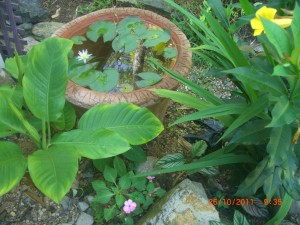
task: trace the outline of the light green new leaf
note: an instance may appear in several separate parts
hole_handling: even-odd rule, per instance
[[[79,121],[78,125],[79,129],[86,130],[91,130],[99,128],[105,128],[114,131],[126,139],[130,144],[135,145],[139,145],[147,142],[158,136],[163,129],[163,126],[159,119],[154,116],[149,110],[145,108],[141,108],[132,104],[123,102],[124,103],[112,104],[106,104],[98,105],[93,107],[84,114]]]
[[[283,60],[287,54],[289,56],[291,55],[292,47],[290,39],[288,34],[285,30],[275,23],[274,23],[269,20],[262,18],[261,19],[261,20],[263,24],[266,35],[269,41],[273,44],[277,51],[279,55]]]
[[[107,92],[111,90],[117,86],[119,79],[119,74],[117,70],[113,68],[109,68],[105,70],[104,70],[102,74],[100,71],[97,71],[97,74],[98,78],[89,85],[90,88],[97,91],[102,92]]]
[[[63,148],[52,146],[46,150],[38,150],[28,157],[28,166],[31,177],[34,183],[38,188],[43,193],[57,203],[59,203],[67,192],[69,191],[76,176],[78,169],[78,156],[75,150],[71,148]]]
[[[103,36],[103,40],[104,42],[111,41],[115,38],[116,34],[116,27],[115,23],[109,21],[103,20],[102,20],[92,24],[89,28],[86,34],[87,37],[91,40],[95,42],[97,42],[98,38],[102,36]]]
[[[61,116],[64,106],[67,81],[68,60],[67,53],[71,50],[73,42],[69,40],[61,38],[48,38],[33,47],[32,49],[28,54],[28,62],[23,80],[24,97],[28,107],[37,118],[48,121],[53,121],[57,119]]]
[[[291,104],[287,96],[283,96],[281,97],[280,97],[278,102],[275,105],[272,111],[272,119],[271,123],[266,126],[270,127],[278,127],[289,124],[295,121],[297,117],[297,113],[295,109]]]
[[[56,129],[61,130],[67,131],[72,129],[74,126],[76,122],[76,115],[74,107],[68,102],[66,102],[65,105],[64,110],[61,116],[61,117],[58,118],[58,120],[54,121],[54,125]]]
[[[15,144],[10,142],[0,142],[0,181],[1,179],[0,186],[0,196],[4,195],[5,194],[11,190],[16,184],[18,184],[25,173],[27,166],[27,162],[25,158],[22,154],[22,152],[18,145]]]
[[[299,48],[300,46],[300,10],[299,3],[296,2],[294,10],[293,18],[291,27],[293,35],[294,44],[294,48]]]
[[[130,149],[130,146],[126,139],[122,137],[116,132],[106,129],[99,128],[99,129],[96,128],[91,130],[74,130],[60,134],[52,139],[52,144],[58,147],[62,148],[67,147],[72,148],[77,150],[80,155],[91,159],[95,159],[106,158],[114,156],[125,152]]]

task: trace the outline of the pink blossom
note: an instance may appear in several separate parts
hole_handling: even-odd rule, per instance
[[[147,180],[148,178],[149,182],[152,182],[153,179],[155,179],[155,176],[147,176]]]
[[[137,206],[137,204],[130,199],[128,199],[128,200],[124,202],[124,204],[123,211],[127,214],[129,214],[135,210]]]

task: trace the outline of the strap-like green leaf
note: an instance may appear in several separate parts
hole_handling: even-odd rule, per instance
[[[53,146],[45,150],[38,150],[28,157],[28,166],[31,178],[36,186],[47,196],[57,203],[59,203],[71,187],[75,179],[78,168],[78,156],[76,151],[71,148],[66,147],[62,148]]]
[[[163,126],[158,118],[155,117],[149,110],[145,108],[141,108],[132,104],[123,102],[125,103],[112,104],[114,105],[104,104],[95,106],[89,110],[83,115],[79,121],[78,127],[83,130],[91,130],[99,128],[105,128],[114,131],[119,134],[127,140],[131,144],[135,145],[139,145],[148,142],[154,138],[163,130]]]
[[[228,31],[230,27],[229,21],[225,13],[224,7],[223,6],[221,0],[208,0],[207,2],[208,4],[212,9],[215,15],[220,21],[223,27]]]
[[[298,2],[296,1],[295,7],[294,10],[293,18],[291,27],[293,35],[294,44],[294,48],[300,48],[300,7]]]
[[[10,142],[0,142],[0,181],[1,179],[0,186],[0,196],[4,195],[5,194],[11,190],[16,184],[18,184],[21,179],[25,173],[27,166],[27,162],[24,156],[23,155],[21,150],[18,145],[15,144]]]
[[[64,108],[67,79],[68,60],[67,53],[71,50],[73,42],[69,40],[61,38],[49,38],[34,46],[28,54],[28,62],[23,81],[24,97],[28,107],[37,118],[48,121],[53,121],[60,117]]]
[[[130,146],[126,139],[122,137],[117,133],[113,131],[101,128],[97,129],[89,130],[74,130],[60,134],[52,140],[52,144],[60,148],[69,147],[77,150],[80,155],[91,159],[95,159],[106,158],[114,156],[125,152],[130,149]]]

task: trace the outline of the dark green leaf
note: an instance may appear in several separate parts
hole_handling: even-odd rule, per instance
[[[131,180],[129,176],[127,174],[125,175],[120,177],[118,185],[119,185],[122,190],[126,190],[130,188],[131,184]]]
[[[250,225],[245,216],[237,210],[235,210],[234,215],[234,225]]]
[[[230,27],[229,22],[225,13],[224,7],[223,6],[221,0],[208,0],[207,2],[208,4],[212,9],[215,15],[219,20],[224,28],[228,31]]]
[[[115,201],[117,205],[120,209],[122,209],[125,201],[126,201],[126,199],[123,195],[119,194],[115,196]]]
[[[128,194],[133,201],[140,204],[144,204],[145,200],[145,196],[140,192],[136,191],[137,192],[134,192],[130,194]]]
[[[123,156],[130,160],[134,162],[145,162],[147,159],[146,153],[145,152],[141,146],[137,145],[138,146],[131,146],[131,149],[128,151],[124,153],[123,152]]]
[[[126,166],[123,160],[120,158],[116,156],[114,159],[113,163],[114,167],[117,171],[119,176],[122,176],[126,174],[127,172]]]
[[[108,158],[98,159],[93,160],[93,164],[96,168],[98,170],[103,173],[104,170],[106,166],[114,167],[113,166],[113,157]]]
[[[153,182],[149,182],[146,188],[146,190],[150,193],[154,191],[155,187],[154,183]]]
[[[116,182],[117,174],[117,170],[113,168],[106,166],[108,167],[105,167],[103,175],[104,175],[105,180],[110,182],[114,183]]]
[[[282,168],[278,167],[274,167],[276,168],[272,168],[273,170],[270,175],[270,176],[266,178],[263,187],[264,193],[265,193],[268,200],[269,202],[273,196],[277,193],[282,184],[282,180],[281,179],[283,171]]]
[[[164,189],[160,188],[156,190],[156,195],[161,198],[166,192]]]
[[[98,191],[96,196],[95,196],[93,201],[98,203],[105,204],[109,202],[111,199],[113,195],[114,197],[114,193],[113,193],[107,189],[104,189],[100,190],[99,193]]]
[[[149,206],[153,204],[153,200],[151,196],[147,195],[146,194],[146,198],[145,201],[143,205],[143,209],[147,209]]]
[[[102,180],[95,180],[97,181],[93,181],[92,184],[93,189],[98,193],[99,192],[100,192],[105,189],[108,189],[104,181]]]
[[[146,185],[147,179],[143,177],[139,178],[134,178],[136,177],[132,178],[132,187],[136,188],[139,191],[144,191],[146,189]]]
[[[266,205],[265,205],[263,201],[257,198],[250,198],[249,201],[250,204],[243,204],[242,207],[246,212],[252,216],[257,217],[268,218],[269,216],[269,212]]]
[[[107,222],[108,221],[115,217],[117,212],[117,210],[115,206],[110,206],[112,207],[106,208],[104,210],[104,218]]]
[[[64,110],[60,118],[57,119],[59,120],[54,121],[54,125],[56,129],[60,130],[64,130],[66,131],[70,130],[74,127],[76,120],[76,115],[74,107],[68,102],[66,102],[65,105]]]
[[[208,146],[206,142],[202,140],[195,142],[192,146],[192,158],[197,157],[198,157],[202,156],[205,152]]]

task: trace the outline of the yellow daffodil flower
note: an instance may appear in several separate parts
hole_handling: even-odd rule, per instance
[[[259,35],[263,32],[264,28],[262,23],[261,18],[267,19],[278,25],[283,28],[289,27],[291,25],[292,19],[290,18],[275,18],[277,10],[273,8],[268,8],[265,6],[261,7],[256,13],[256,17],[254,18],[250,21],[252,29],[254,29],[254,36],[258,36]]]

